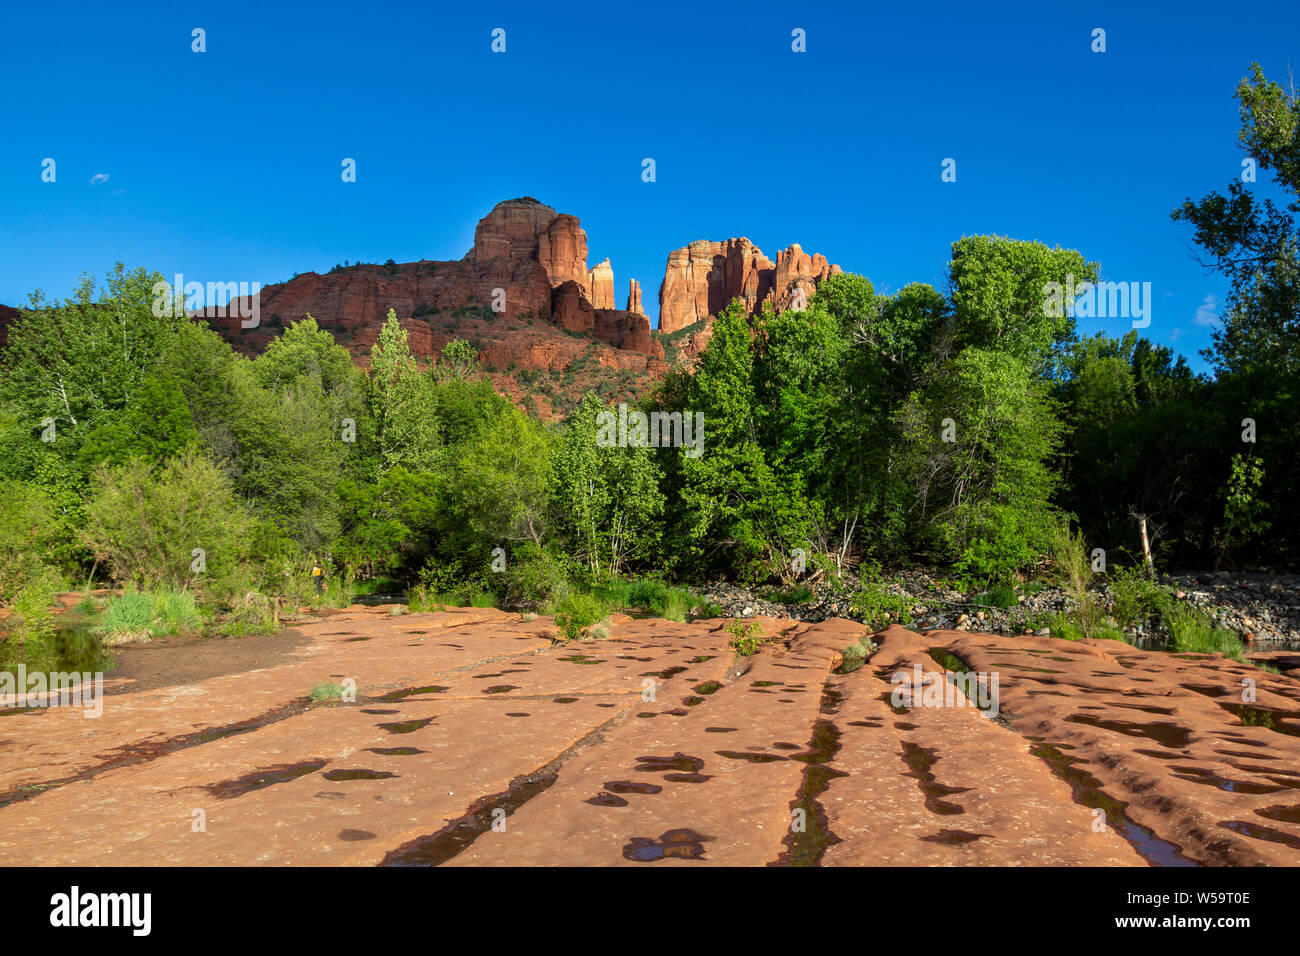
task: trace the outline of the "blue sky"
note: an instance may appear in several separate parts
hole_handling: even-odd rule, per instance
[[[439,3],[200,3],[66,4],[6,4],[1,16],[0,303],[21,304],[33,288],[66,296],[83,270],[100,276],[118,260],[197,280],[273,282],[340,262],[460,258],[470,248],[475,224],[497,201],[527,194],[583,220],[592,264],[610,256],[620,306],[630,277],[639,279],[652,318],[667,253],[695,239],[747,235],[770,256],[794,241],[891,291],[913,280],[943,286],[950,243],[964,234],[995,233],[1075,248],[1102,265],[1104,279],[1153,283],[1151,336],[1191,357],[1210,340],[1203,304],[1223,301],[1227,286],[1192,259],[1191,229],[1168,218],[1181,199],[1223,189],[1241,168],[1235,86],[1256,59],[1270,78],[1285,81],[1289,61],[1300,61],[1300,6],[1293,2],[843,5],[720,3],[686,5],[470,4],[453,13]],[[1128,322],[1080,320],[1081,331],[1122,330]],[[342,158],[357,159],[357,183],[340,181]],[[506,29],[506,54],[491,53],[491,30]],[[1107,30],[1107,52],[1091,53],[1091,30]],[[941,183],[940,163],[957,160],[957,183]],[[190,51],[194,27],[206,29],[207,53]],[[791,52],[792,29],[806,30],[807,53]],[[657,182],[641,182],[644,157],[657,161]],[[40,181],[45,157],[57,162],[57,182]]]

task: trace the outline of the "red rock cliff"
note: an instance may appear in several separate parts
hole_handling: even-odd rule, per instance
[[[797,301],[797,290],[803,290],[809,298],[822,280],[843,270],[820,255],[808,256],[797,243],[780,253],[775,264],[745,237],[720,242],[700,240],[669,253],[660,294],[659,331],[670,333],[716,315],[734,298],[741,298],[749,311],[756,312],[768,301],[778,310],[785,310]]]

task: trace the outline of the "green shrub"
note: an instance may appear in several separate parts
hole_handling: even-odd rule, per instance
[[[1074,641],[1085,639],[1087,636],[1070,614],[1056,613],[1047,616],[1043,624],[1050,629],[1052,638]]]
[[[851,606],[851,613],[870,628],[880,629],[887,626],[894,620],[905,625],[911,622],[910,603],[907,598],[887,592],[883,584],[869,580],[854,595]]]
[[[96,473],[91,497],[87,504],[83,535],[86,545],[104,562],[115,580],[151,588],[183,589],[195,586],[216,597],[223,597],[247,585],[250,572],[248,564],[254,521],[235,497],[228,475],[204,456],[190,452],[157,468],[140,458],[120,467],[101,466]],[[202,565],[194,550],[202,549]]]
[[[152,635],[151,626],[153,622],[152,601],[147,593],[128,591],[119,597],[111,598],[107,604],[98,629],[108,643],[115,643],[132,640],[148,640]]]
[[[10,657],[16,663],[52,662],[55,652],[55,633],[53,609],[63,582],[58,574],[49,568],[37,568],[27,574],[13,600],[13,608],[17,621],[0,662],[8,667]]]
[[[696,595],[686,588],[676,587],[656,578],[644,578],[631,581],[614,581],[601,590],[601,596],[612,608],[644,611],[649,614],[671,620],[684,622],[689,614],[700,603]]]
[[[706,602],[698,605],[695,609],[695,619],[702,619],[715,618],[725,616],[726,612],[722,606],[713,602]]]
[[[591,592],[572,592],[562,599],[556,608],[554,616],[555,624],[568,641],[587,635],[589,631],[605,617],[606,609],[600,600]]]
[[[560,560],[552,553],[530,542],[520,547],[502,575],[504,579],[504,602],[508,607],[536,609],[549,606],[562,599],[569,589],[565,570]]]
[[[217,633],[226,637],[239,637],[274,633],[279,625],[278,609],[274,601],[258,592],[249,591],[236,601],[228,612],[222,618],[216,628]]]
[[[202,629],[204,619],[196,604],[192,593],[183,591],[179,592],[165,589],[154,592],[151,596],[152,600],[153,622],[152,628],[154,636],[172,636],[186,632],[193,632]]]
[[[421,584],[409,589],[406,594],[408,610],[413,613],[439,612],[444,611],[449,607],[459,607],[464,603],[460,595],[453,592],[438,592],[425,585]]]
[[[41,576],[47,554],[51,551],[60,532],[54,501],[47,492],[33,484],[17,481],[0,480],[0,606],[13,601],[29,579]],[[42,585],[37,583],[37,589],[37,593]]]
[[[1090,556],[1082,534],[1071,530],[1068,524],[1063,521],[1052,527],[1049,534],[1048,552],[1054,576],[1074,605],[1070,615],[1069,627],[1061,624],[1061,630],[1075,632],[1084,637],[1091,637],[1105,625],[1104,615],[1096,595],[1090,590],[1093,574]],[[1057,627],[1053,625],[1053,636],[1056,636]],[[1072,636],[1066,639],[1079,639]]]
[[[1112,599],[1112,616],[1123,627],[1131,627],[1149,622],[1163,623],[1175,606],[1176,602],[1171,591],[1146,577],[1140,567],[1113,569],[1108,573]]]
[[[348,607],[355,603],[357,595],[355,582],[345,576],[334,575],[327,577],[323,591],[316,591],[314,586],[309,594],[309,602],[312,607],[317,608],[322,607],[339,609]]]
[[[745,657],[754,655],[765,641],[762,625],[757,622],[746,623],[738,619],[727,625],[727,632],[732,635],[729,643],[737,655]]]

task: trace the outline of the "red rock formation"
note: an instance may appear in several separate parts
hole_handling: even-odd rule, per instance
[[[824,278],[842,271],[819,255],[808,257],[797,244],[779,254],[775,264],[745,237],[720,242],[700,240],[670,253],[660,291],[659,331],[669,333],[717,315],[734,298],[742,298],[748,311],[757,313],[764,302],[770,302],[778,310],[788,309],[797,300],[796,290],[802,289],[809,297]]]
[[[202,317],[245,354],[259,353],[291,323],[309,313],[364,365],[390,307],[408,330],[413,353],[432,358],[453,337],[470,339],[497,386],[519,400],[526,391],[512,377],[512,369],[565,370],[580,359],[597,376],[602,368],[654,378],[666,371],[663,349],[643,311],[640,283],[630,280],[626,310],[615,307],[612,265],[609,258],[588,270],[587,237],[576,217],[560,213],[528,196],[499,203],[476,226],[474,247],[459,261],[349,266],[326,274],[306,273],[260,290],[260,326],[244,330],[239,313],[210,310]],[[797,305],[800,291],[810,296],[825,276],[841,271],[821,256],[807,256],[797,244],[780,253],[774,263],[744,237],[720,242],[698,241],[671,253],[660,293],[660,331],[672,332],[715,315],[735,296],[756,313],[765,301],[782,310]],[[706,321],[692,335],[676,343],[675,355],[690,362],[709,341],[712,326]],[[570,384],[571,389],[590,388],[591,379]],[[8,313],[0,306],[0,332],[2,336]]]
[[[593,307],[592,303],[584,297],[576,283],[569,281],[554,289],[552,308],[552,322],[566,331],[589,333],[617,349],[633,352],[657,359],[663,359],[663,347],[652,337],[648,318],[637,312]]]
[[[595,309],[595,323],[593,331],[596,337],[618,349],[649,356],[653,359],[663,359],[664,355],[662,345],[651,336],[649,319],[643,315],[625,310]]]
[[[575,216],[560,213],[530,197],[501,202],[477,224],[474,247],[461,261],[353,266],[329,274],[305,273],[285,283],[267,286],[260,293],[260,327],[243,330],[238,317],[210,308],[203,315],[214,327],[249,351],[260,350],[287,325],[309,313],[357,354],[368,351],[389,308],[394,309],[410,332],[412,350],[426,355],[437,337],[424,317],[471,309],[486,317],[502,291],[504,311],[493,311],[490,317],[523,322],[530,317],[555,324],[568,331],[595,333],[605,341],[636,343],[628,346],[651,358],[663,355],[636,323],[625,319],[605,322],[597,333],[594,309],[615,310],[612,268],[608,259],[588,272],[586,235]],[[553,303],[563,314],[552,316]],[[565,290],[553,299],[553,290]]]
[[[595,326],[594,309],[591,303],[583,294],[582,289],[577,282],[570,280],[557,287],[553,292],[552,301],[552,322],[558,327],[567,331],[590,333]]]
[[[567,214],[560,214],[548,226],[545,234],[539,238],[538,260],[545,270],[553,287],[567,281],[575,281],[581,285],[585,282],[587,271],[587,245],[585,232],[581,229],[577,218]]]
[[[474,246],[465,260],[484,263],[503,258],[514,263],[536,261],[542,266],[552,287],[572,279],[585,288],[587,280],[587,240],[577,218],[567,214],[562,214],[530,197],[499,202],[477,225]]]
[[[610,261],[607,257],[603,262],[593,267],[589,272],[588,283],[589,297],[592,304],[595,308],[616,309],[614,294],[613,273]]]

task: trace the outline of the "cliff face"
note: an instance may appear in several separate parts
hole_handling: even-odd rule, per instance
[[[810,297],[824,278],[843,271],[820,255],[808,256],[797,243],[779,253],[775,264],[745,237],[721,241],[698,240],[669,254],[659,295],[660,303],[659,331],[669,333],[717,315],[734,298],[742,298],[748,311],[756,313],[769,301],[779,312],[798,304],[799,291]]]
[[[292,323],[309,313],[364,365],[389,309],[396,310],[416,355],[432,359],[451,338],[469,339],[498,388],[518,399],[532,394],[538,377],[524,372],[559,373],[565,381],[541,388],[537,402],[544,415],[616,375],[620,384],[607,398],[637,397],[667,370],[663,348],[643,311],[640,283],[630,279],[625,309],[616,309],[613,269],[609,259],[589,268],[587,237],[577,217],[560,213],[528,196],[499,203],[477,224],[473,248],[461,260],[339,267],[326,274],[306,273],[260,290],[260,326],[244,330],[237,315],[209,308],[202,316],[237,348],[250,355],[259,352]],[[670,253],[660,289],[660,333],[670,333],[703,321],[701,328],[676,344],[675,353],[689,360],[710,340],[712,318],[736,297],[753,313],[769,302],[779,311],[797,306],[801,291],[810,297],[822,280],[841,270],[819,255],[808,255],[796,244],[778,254],[775,263],[744,237],[719,242],[697,241]]]
[[[608,260],[589,271],[587,265],[587,238],[575,216],[561,214],[530,197],[500,203],[477,224],[473,249],[460,261],[351,266],[326,274],[308,273],[262,289],[260,300],[261,325],[255,329],[242,329],[238,318],[221,315],[221,310],[207,309],[202,316],[245,351],[259,351],[285,327],[308,313],[358,355],[367,354],[390,307],[395,310],[410,332],[412,350],[430,356],[446,337],[435,334],[439,317],[467,318],[466,312],[485,322],[523,323],[537,321],[570,331],[586,332],[617,349],[632,351],[645,358],[662,358],[662,351],[651,341],[649,319],[614,309],[613,272]],[[602,321],[584,317],[580,305],[617,314]]]
[[[593,306],[597,308],[615,309],[613,272],[610,260],[606,259],[591,269],[588,275],[589,297]]]

